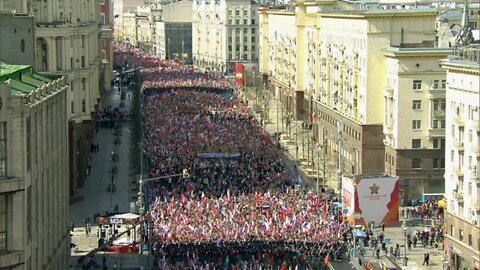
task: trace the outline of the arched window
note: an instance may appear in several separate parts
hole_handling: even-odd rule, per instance
[[[21,39],[21,52],[24,52],[25,50],[25,40],[23,39]]]

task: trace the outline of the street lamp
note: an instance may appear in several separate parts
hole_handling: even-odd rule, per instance
[[[403,266],[407,266],[407,260],[408,262],[407,253],[407,227],[405,222],[403,226],[402,227],[402,228],[404,232],[404,255]]]
[[[341,125],[340,121],[338,121],[338,163],[338,185],[339,193],[341,193],[342,189],[342,152],[342,148],[343,136],[342,132]]]
[[[139,211],[142,217],[144,218],[146,212],[148,212],[149,211],[145,209],[145,197],[143,191],[143,185],[149,182],[169,178],[182,176],[183,178],[187,178],[189,177],[189,173],[187,169],[183,169],[182,173],[175,174],[163,176],[144,179],[143,178],[143,174],[140,175],[140,178],[138,182],[139,184],[139,188],[137,204],[139,208]],[[150,242],[149,245],[149,263],[151,266],[152,260],[152,256],[151,258],[152,250],[152,246]],[[148,228],[148,219],[146,220],[147,224],[148,236],[148,241],[151,242],[151,228]],[[143,243],[143,238],[142,241]]]

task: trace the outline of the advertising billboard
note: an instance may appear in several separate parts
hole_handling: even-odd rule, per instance
[[[342,178],[342,201],[344,212],[350,223],[358,225],[365,225],[369,222],[373,221],[377,226],[383,222],[385,225],[399,223],[399,194],[400,186],[398,177],[393,177],[385,175],[357,175],[355,176]]]
[[[245,67],[243,64],[239,63],[235,63],[235,73],[236,85],[239,87],[244,87],[244,77]]]

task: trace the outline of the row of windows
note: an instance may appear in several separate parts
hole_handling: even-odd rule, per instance
[[[433,80],[431,85],[432,89],[446,89],[446,80]],[[413,80],[412,86],[413,90],[422,90],[422,80]]]
[[[242,47],[240,45],[236,45],[235,47],[235,51],[238,52],[240,51],[240,47]],[[248,51],[248,46],[246,45],[243,46],[243,51]],[[254,52],[255,52],[255,47],[256,49],[255,45],[252,45],[251,47],[251,51]],[[228,51],[230,52],[232,51],[232,47],[230,44],[228,47]]]
[[[437,100],[433,100],[433,110],[438,111],[445,111],[446,109],[446,101],[443,99],[435,99]],[[422,108],[422,101],[420,100],[413,100],[412,103],[412,109],[415,110],[421,110]]]
[[[442,119],[443,120],[434,119],[432,122],[432,128],[435,129],[445,129],[446,125],[446,121]],[[412,120],[412,129],[415,130],[421,130],[421,120]]]
[[[445,159],[443,158],[434,158],[436,159],[432,159],[432,168],[437,169],[444,169],[445,167]],[[422,163],[426,161],[424,160],[415,158],[411,160],[412,169],[421,169],[422,167]]]
[[[241,25],[241,23],[242,21],[239,19],[234,20],[230,19],[228,19],[228,25]],[[244,25],[248,25],[248,19],[243,19],[243,26]],[[255,19],[251,19],[251,25],[255,25]],[[235,24],[232,23],[235,22]]]
[[[464,231],[462,229],[458,229],[458,239],[463,242],[465,241]],[[468,246],[473,247],[473,238],[472,234],[468,234],[467,242]],[[455,238],[456,237],[455,233],[455,229],[454,225],[450,225],[450,235]],[[478,243],[477,244],[477,250],[479,250],[480,252],[480,239],[477,239]]]
[[[256,32],[256,28],[243,28],[243,33],[246,34],[248,33],[248,29],[251,29],[251,33],[253,36]],[[239,35],[242,30],[240,29],[242,28],[235,28],[235,34]],[[229,34],[229,38],[230,37],[233,35],[233,31],[232,30]]]
[[[445,147],[445,139],[433,139],[432,143],[433,145],[433,149],[444,149]],[[411,142],[411,148],[414,149],[418,149],[422,148],[422,140],[420,139],[412,139]],[[389,159],[387,155],[386,157],[386,161],[387,163]]]
[[[245,43],[248,42],[248,37],[244,36],[243,38],[243,42]],[[229,43],[232,43],[233,41],[233,39],[230,35],[228,38]],[[254,43],[255,43],[256,39],[253,35],[251,38],[251,42]],[[238,43],[240,43],[240,38],[238,35],[235,40]]]

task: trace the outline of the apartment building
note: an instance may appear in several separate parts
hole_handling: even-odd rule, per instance
[[[72,0],[60,1],[49,0],[45,1],[32,1],[31,6],[36,22],[36,71],[42,74],[64,75],[67,83],[70,87],[68,94],[67,111],[69,120],[70,166],[70,196],[73,201],[81,198],[81,192],[86,176],[90,152],[90,145],[93,139],[93,126],[92,118],[95,112],[95,108],[100,98],[103,82],[100,82],[100,72],[102,61],[100,43],[100,9],[99,2],[86,0]]]
[[[163,59],[173,59],[180,60],[187,63],[192,63],[192,1],[181,1],[179,2],[175,2],[164,6],[163,11],[163,15],[160,21],[155,21],[155,48],[157,48],[156,55]]]
[[[192,25],[192,42],[193,64],[199,68],[233,72],[235,62],[247,63],[258,63],[258,5],[249,0],[237,0],[233,1],[221,0],[194,0],[192,7],[193,12]]]
[[[462,46],[455,50],[453,55],[441,63],[447,72],[446,107],[446,130],[445,175],[445,187],[448,207],[447,208],[445,229],[446,233],[446,242],[449,262],[453,269],[480,269],[480,88],[480,46],[476,45]]]
[[[112,86],[113,74],[113,35],[114,25],[113,4],[113,0],[102,0],[100,3],[100,7],[101,41],[101,53],[102,65],[100,77],[100,81],[103,81],[103,87],[107,90],[111,90]]]
[[[113,10],[114,18],[114,35],[115,39],[121,41],[125,41],[125,35],[124,18],[125,14],[129,14],[131,10],[135,10],[138,6],[142,6],[145,4],[145,0],[114,0]]]
[[[385,172],[385,152],[383,128],[385,111],[384,93],[387,81],[387,59],[381,51],[389,47],[432,47],[435,39],[435,20],[437,11],[433,9],[369,10],[320,10],[302,2],[296,2],[295,11],[260,10],[260,70],[265,78],[273,95],[281,101],[286,110],[291,113],[293,118],[311,124],[315,140],[323,145],[329,156],[340,157],[337,166],[346,175]]]
[[[386,83],[384,93],[384,106],[385,110],[383,127],[385,150],[385,173],[397,176],[402,180],[401,191],[401,198],[403,198],[403,205],[407,205],[411,202],[408,198],[421,198],[424,193],[444,193],[445,152],[446,102],[446,71],[439,65],[439,61],[452,52],[451,48],[406,48],[390,47],[383,50],[383,54],[386,58]]]
[[[68,269],[70,252],[69,209],[69,168],[68,116],[67,107],[69,89],[64,76],[45,76],[34,72],[31,65],[11,65],[0,62],[0,269]]]

